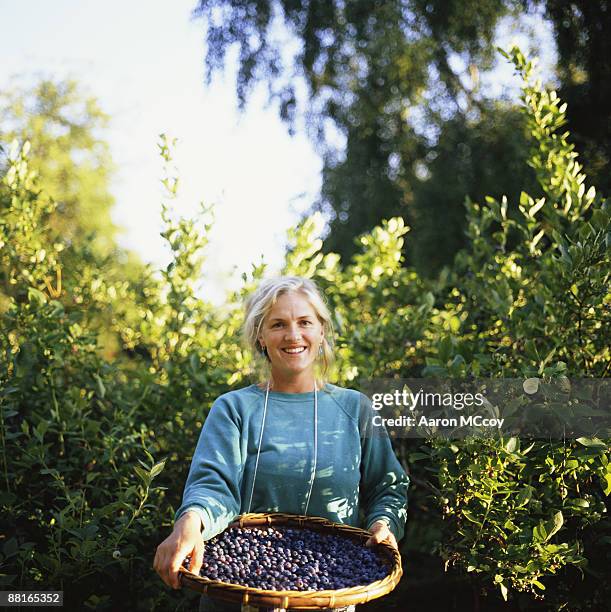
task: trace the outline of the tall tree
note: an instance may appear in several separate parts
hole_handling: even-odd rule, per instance
[[[110,190],[110,180],[114,169],[108,143],[102,138],[109,119],[93,97],[85,97],[76,81],[56,81],[45,79],[29,87],[15,87],[9,91],[0,92],[0,147],[7,152],[11,142],[15,139],[19,142],[29,141],[31,146],[28,158],[30,169],[37,173],[37,187],[56,202],[47,220],[48,244],[56,242],[66,246],[61,255],[56,278],[48,280],[58,292],[58,297],[69,308],[72,302],[89,305],[90,327],[98,329],[106,357],[113,357],[120,346],[113,328],[124,311],[135,308],[133,304],[117,303],[119,299],[113,283],[120,287],[126,281],[140,282],[144,274],[144,266],[135,254],[119,247],[115,240],[118,230],[110,216],[115,201]],[[8,157],[0,155],[0,176],[6,171]],[[0,266],[0,279],[10,274]],[[91,301],[91,292],[105,295]],[[103,310],[97,310],[102,301],[108,306]],[[0,289],[0,310],[3,306],[3,295]],[[10,209],[10,202],[5,210],[0,210],[0,216]]]
[[[415,267],[431,276],[453,260],[454,255],[466,245],[465,197],[474,202],[484,202],[486,195],[500,200],[505,195],[509,201],[509,216],[517,216],[521,190],[537,196],[540,192],[535,173],[525,162],[529,154],[529,146],[525,135],[526,129],[523,113],[511,105],[498,101],[482,103],[479,114],[472,120],[460,114],[441,124],[439,137],[427,153],[427,160],[418,181],[414,185],[414,197],[411,209],[412,227],[416,239],[408,244],[408,252]]]
[[[108,123],[108,116],[102,111],[94,98],[82,96],[76,81],[56,82],[46,79],[28,87],[17,87],[0,93],[0,145],[6,149],[14,139],[31,143],[30,163],[46,193],[57,202],[57,208],[49,221],[51,231],[69,242],[85,246],[95,255],[108,256],[115,248],[116,227],[111,218],[111,209],[115,201],[108,188],[113,167],[108,144],[99,136]]]
[[[238,98],[243,106],[255,82],[268,82],[271,98],[278,102],[281,117],[291,126],[302,113],[323,155],[323,188],[315,208],[322,210],[330,221],[325,247],[348,257],[356,248],[353,238],[385,218],[398,214],[418,228],[405,243],[409,261],[415,259],[421,272],[432,274],[451,261],[455,251],[463,243],[464,196],[479,197],[485,188],[495,194],[514,193],[523,177],[527,188],[532,187],[532,174],[518,177],[511,170],[523,159],[526,146],[515,111],[497,105],[498,117],[489,111],[495,106],[477,89],[478,72],[490,69],[495,53],[493,41],[499,19],[543,6],[555,24],[562,57],[571,58],[572,65],[582,67],[596,56],[589,51],[591,38],[599,52],[608,49],[595,18],[603,22],[609,17],[605,7],[586,9],[587,0],[484,0],[476,3],[457,0],[387,0],[383,3],[364,0],[313,2],[306,0],[200,0],[194,14],[205,20],[207,78],[223,66],[227,49],[234,44],[239,49]],[[278,26],[284,25],[300,44],[295,54],[289,53]],[[592,147],[592,165],[600,164],[609,141]],[[559,27],[563,28],[569,12],[570,44],[560,41]],[[607,67],[591,73],[602,77],[608,68],[608,54],[597,58]],[[430,229],[435,228],[440,249],[432,246]],[[306,101],[300,100],[298,83],[305,83]],[[600,118],[606,115],[599,104],[590,108]],[[500,149],[501,142],[509,137],[510,146]],[[571,125],[574,134],[580,126]]]
[[[553,24],[558,50],[558,74],[561,84],[559,94],[568,104],[568,125],[587,174],[603,193],[608,194],[611,188],[611,175],[608,170],[611,159],[611,53],[611,3],[607,0],[546,0],[545,5],[547,14]]]
[[[435,117],[442,120],[477,109],[478,101],[468,80],[451,66],[453,56],[460,56],[465,66],[490,66],[493,58],[492,40],[498,20],[520,5],[509,0],[485,0],[476,4],[457,1],[414,0],[310,2],[306,0],[201,0],[194,14],[204,18],[207,30],[207,78],[223,65],[227,49],[234,43],[239,47],[240,67],[237,82],[238,99],[244,104],[253,85],[261,80],[269,82],[271,98],[278,101],[281,116],[291,124],[302,110],[307,115],[308,127],[320,147],[324,159],[322,196],[316,206],[330,219],[330,231],[324,247],[349,256],[354,250],[353,237],[377,224],[383,218],[399,214],[412,222],[411,206],[420,168],[431,145],[429,122]],[[281,21],[302,44],[295,56],[289,58],[277,33]],[[307,90],[307,110],[300,108],[296,83],[304,82]],[[338,134],[344,145],[337,147]]]

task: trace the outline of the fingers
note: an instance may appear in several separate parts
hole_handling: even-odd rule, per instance
[[[203,563],[204,555],[204,547],[203,543],[198,542],[195,546],[191,554],[191,562],[190,571],[198,576]]]
[[[171,586],[171,581],[169,573],[167,569],[170,565],[165,562],[166,555],[164,547],[165,541],[157,549],[154,561],[153,568],[158,574],[162,580],[167,586]]]
[[[198,574],[203,562],[204,548],[204,543],[201,537],[201,521],[195,514],[196,520],[191,520],[188,512],[186,518],[179,521],[176,525],[173,532],[157,548],[154,560],[153,567],[166,585],[174,589],[181,589],[179,570],[185,558],[190,555],[191,559],[190,570]]]
[[[170,563],[169,570],[169,586],[176,590],[180,589],[182,585],[181,585],[179,577],[179,569],[182,564],[182,559],[175,556]]]
[[[369,537],[370,538],[366,541],[365,545],[369,547],[378,544],[383,541],[384,537],[383,538],[379,532],[378,532]]]
[[[175,554],[170,557],[167,553],[159,555],[159,549],[154,568],[166,585],[174,589],[180,589],[181,587],[179,576],[179,569],[181,566],[184,558],[184,554]]]
[[[153,567],[165,584],[174,589],[181,589],[178,571],[186,555],[181,549],[183,547],[177,547],[172,541],[168,542],[169,538],[158,546],[154,560]]]
[[[365,545],[368,547],[374,546],[384,541],[388,541],[392,543],[390,540],[390,537],[383,537],[378,534],[374,535],[373,535],[366,541]]]
[[[370,528],[371,537],[366,541],[365,545],[369,547],[380,543],[385,540],[389,542],[394,548],[398,550],[397,542],[395,536],[393,535],[385,521],[376,521]]]

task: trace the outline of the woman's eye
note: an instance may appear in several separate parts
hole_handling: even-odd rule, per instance
[[[304,320],[306,321],[302,321],[302,324],[307,326],[312,325],[311,321]]]
[[[273,323],[272,328],[274,328],[282,326],[282,323],[278,322],[274,324]]]

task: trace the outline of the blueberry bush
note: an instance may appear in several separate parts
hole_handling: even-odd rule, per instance
[[[195,606],[195,593],[168,591],[151,568],[155,548],[170,530],[199,431],[214,398],[234,387],[249,383],[255,375],[253,360],[240,344],[241,302],[266,271],[264,263],[254,267],[221,309],[199,296],[197,282],[206,269],[205,249],[214,211],[205,205],[196,219],[177,218],[172,205],[178,186],[171,141],[162,136],[159,146],[164,165],[163,235],[173,259],[164,271],[145,266],[137,280],[125,280],[111,272],[111,261],[80,251],[87,247],[51,236],[45,223],[58,207],[28,166],[28,143],[18,143],[9,151],[0,194],[0,588],[63,588],[69,609],[187,609]],[[359,378],[428,376],[514,378],[607,377],[610,363],[609,216],[607,200],[587,183],[567,134],[562,132],[565,105],[533,78],[532,66],[516,47],[506,54],[524,81],[522,102],[533,144],[529,162],[536,171],[543,198],[523,193],[519,201],[468,202],[468,247],[436,279],[421,279],[400,254],[409,229],[400,218],[390,219],[358,239],[360,251],[347,263],[334,253],[323,254],[315,218],[307,219],[290,233],[284,272],[316,278],[327,294],[335,323],[337,364],[332,378],[339,384],[357,386]],[[610,596],[604,577],[609,565],[611,472],[608,440],[583,438],[563,441],[474,440],[394,440],[396,451],[411,475],[410,516],[403,551],[419,548],[440,555],[449,570],[459,572],[479,594],[503,598],[525,609],[534,605],[551,609],[600,609]],[[101,339],[114,335],[121,350],[108,359]],[[99,330],[99,321],[110,321],[111,329]]]

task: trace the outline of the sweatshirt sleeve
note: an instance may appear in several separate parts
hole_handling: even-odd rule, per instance
[[[409,479],[396,456],[385,428],[373,426],[372,418],[374,414],[369,399],[361,394],[360,404],[361,458],[361,502],[365,515],[365,524],[368,529],[376,520],[385,519],[389,524],[389,528],[398,541],[403,538],[407,512],[407,494]]]
[[[183,495],[182,503],[175,515],[175,521],[189,510],[194,510],[200,516],[203,525],[202,538],[208,540],[224,530],[239,513],[241,505],[240,488],[243,466],[240,440],[241,436],[239,421],[227,400],[221,396],[213,405],[204,423],[191,464]]]

